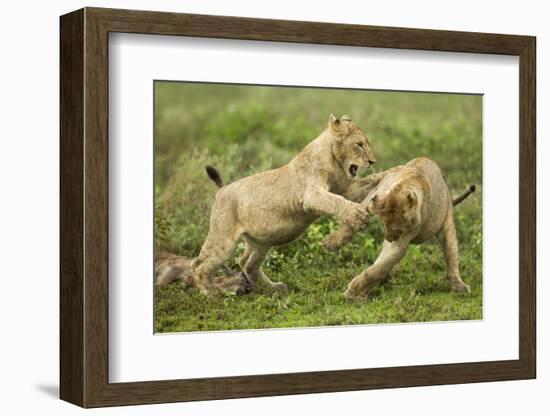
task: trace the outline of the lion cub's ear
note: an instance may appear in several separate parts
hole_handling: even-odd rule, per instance
[[[368,205],[367,210],[369,213],[373,213],[374,214],[381,211],[383,208],[385,204],[385,198],[384,198],[377,194],[375,194],[371,199]]]
[[[343,139],[347,134],[347,128],[341,120],[333,115],[334,114],[330,114],[328,124],[330,130],[334,137],[338,139]]]
[[[329,117],[328,124],[329,128],[330,128],[337,131],[341,128],[341,124],[340,119],[335,116],[331,113]]]
[[[415,192],[411,190],[407,194],[407,198],[408,206],[411,207],[415,207],[417,204],[417,197]]]

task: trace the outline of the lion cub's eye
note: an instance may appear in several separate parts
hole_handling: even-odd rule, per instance
[[[359,148],[364,148],[364,144],[360,142],[356,144],[358,145],[357,146],[361,147]]]

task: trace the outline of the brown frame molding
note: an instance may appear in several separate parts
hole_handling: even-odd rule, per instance
[[[524,36],[292,21],[93,8],[85,8],[60,17],[60,130],[61,134],[60,173],[60,224],[60,398],[83,407],[92,407],[327,392],[536,378],[536,256],[536,67],[536,37]],[[116,32],[357,46],[511,55],[520,56],[520,189],[519,346],[519,360],[281,374],[109,384],[108,376],[108,32]]]

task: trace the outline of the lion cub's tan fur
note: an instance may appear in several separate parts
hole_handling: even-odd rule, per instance
[[[191,265],[193,259],[157,249],[155,251],[155,272],[154,277],[156,286],[165,286],[171,283],[178,281],[186,288],[195,287]],[[222,266],[224,273],[213,278],[213,285],[225,292],[236,294],[240,294],[243,289],[243,278],[242,273],[236,272]]]
[[[274,283],[260,270],[263,261],[272,246],[286,243],[295,239],[314,221],[321,215],[335,216],[354,229],[361,229],[367,218],[366,209],[351,200],[360,201],[366,196],[364,184],[366,180],[357,179],[355,175],[358,167],[369,167],[375,160],[369,141],[363,132],[345,115],[340,120],[331,114],[327,128],[285,166],[253,175],[224,186],[218,191],[211,210],[209,231],[198,258],[193,263],[194,278],[203,293],[208,296],[215,295],[216,290],[211,281],[212,275],[232,253],[238,240],[242,237],[246,243],[245,251],[240,260],[240,265],[250,284],[250,289],[254,288],[258,279],[262,280],[269,289],[286,291],[286,287],[282,282]],[[220,178],[215,178],[218,186],[224,185]]]
[[[421,243],[435,236],[439,238],[445,255],[447,268],[447,278],[454,291],[469,291],[469,287],[462,280],[459,272],[458,245],[453,217],[453,203],[448,188],[436,163],[426,158],[422,157],[413,160],[406,164],[377,175],[381,179],[377,187],[369,192],[362,204],[370,214],[378,216],[384,225],[385,239],[381,253],[373,265],[353,279],[345,292],[345,296],[350,299],[367,299],[371,289],[384,279],[406,253],[409,243]],[[326,239],[325,246],[329,249],[333,250],[349,240],[354,230],[344,225]],[[460,202],[476,188],[471,187],[468,192],[454,201]]]

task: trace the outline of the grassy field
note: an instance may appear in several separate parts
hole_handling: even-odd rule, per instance
[[[185,289],[178,283],[155,289],[156,332],[192,331],[455,320],[482,319],[482,100],[481,96],[365,91],[258,87],[157,82],[155,86],[155,142],[156,244],[163,249],[190,257],[197,255],[207,233],[209,212],[217,188],[204,174],[204,164],[216,165],[227,182],[286,163],[303,147],[325,128],[329,114],[349,114],[371,139],[377,161],[376,172],[403,163],[418,156],[430,157],[440,165],[453,196],[463,192],[469,184],[476,184],[478,191],[454,211],[460,246],[460,264],[463,280],[471,286],[471,295],[450,293],[446,283],[444,258],[437,240],[410,247],[409,252],[384,285],[377,290],[368,303],[348,303],[342,295],[349,281],[377,258],[383,239],[383,226],[375,220],[366,232],[358,235],[337,254],[329,253],[322,248],[323,238],[338,226],[334,218],[323,218],[311,225],[300,239],[271,251],[264,265],[264,271],[275,281],[282,281],[289,287],[289,294],[278,298],[261,293],[207,300],[195,289]],[[242,243],[226,265],[236,269],[238,257],[243,248]]]

